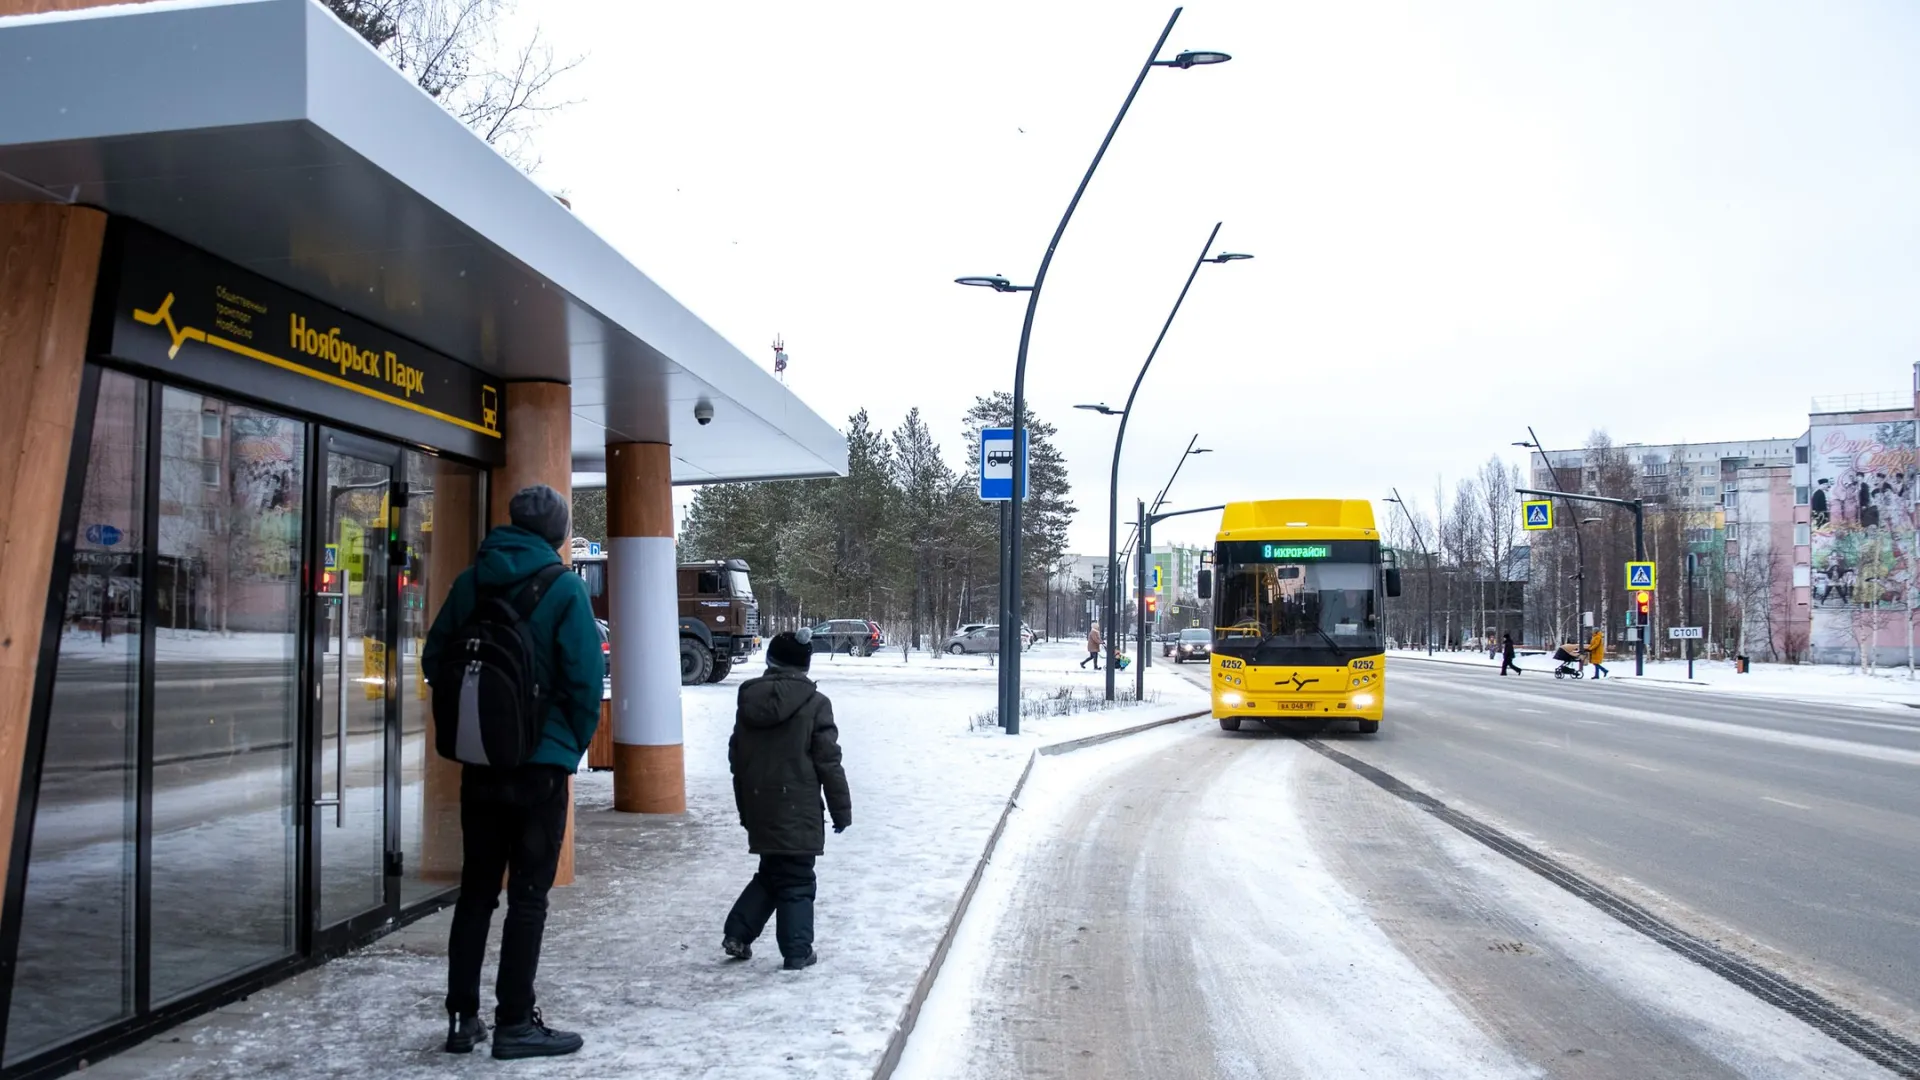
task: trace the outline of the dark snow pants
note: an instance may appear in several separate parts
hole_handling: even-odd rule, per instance
[[[769,919],[777,916],[776,939],[782,956],[789,959],[804,958],[812,952],[816,889],[815,856],[762,854],[758,869],[726,917],[723,934],[744,943],[752,943],[764,929]]]
[[[568,774],[561,768],[544,765],[530,765],[507,771],[467,767],[463,772],[461,796],[463,855],[461,890],[450,929],[447,1011],[461,1016],[478,1015],[481,975],[491,920],[505,874],[508,908],[503,924],[500,961],[496,985],[496,1024],[501,1026],[528,1022],[535,1004],[534,986],[551,888],[565,833],[568,801]]]

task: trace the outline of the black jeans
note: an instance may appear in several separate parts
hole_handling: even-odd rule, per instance
[[[816,894],[815,856],[766,854],[760,856],[759,868],[726,917],[723,935],[749,944],[759,936],[769,919],[777,914],[776,939],[783,957],[791,959],[804,958],[812,952],[814,920],[813,905]]]
[[[1090,649],[1088,657],[1081,662],[1079,666],[1083,668],[1090,662],[1094,664],[1095,669],[1098,670],[1100,663],[1100,654],[1098,649]]]
[[[534,986],[548,903],[566,828],[568,801],[568,772],[555,766],[528,765],[509,771],[468,766],[463,771],[461,794],[463,857],[461,888],[450,932],[447,1010],[456,1016],[477,1015],[480,1002],[480,980],[492,914],[498,903],[503,874],[507,874],[508,909],[504,921],[496,994],[496,1025],[527,1023],[535,1004]]]

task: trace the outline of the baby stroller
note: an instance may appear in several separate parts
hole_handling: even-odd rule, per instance
[[[1553,654],[1553,659],[1558,662],[1553,671],[1555,679],[1572,678],[1577,679],[1581,677],[1578,665],[1579,656],[1568,649],[1564,644],[1556,648]]]
[[[1130,659],[1125,653],[1120,653],[1115,656],[1113,665],[1116,670],[1125,670],[1130,664]]]

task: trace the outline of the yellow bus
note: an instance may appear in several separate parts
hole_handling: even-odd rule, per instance
[[[1338,721],[1355,721],[1361,733],[1377,733],[1385,705],[1384,598],[1399,596],[1399,573],[1375,526],[1371,504],[1364,500],[1306,499],[1240,502],[1226,505],[1210,564],[1199,573],[1199,593],[1212,607],[1212,712],[1224,730],[1236,731],[1245,719],[1273,725],[1305,722],[1319,728]]]

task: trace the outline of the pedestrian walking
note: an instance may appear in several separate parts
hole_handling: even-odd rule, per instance
[[[1084,669],[1090,661],[1096,670],[1100,670],[1100,651],[1102,643],[1099,627],[1095,624],[1088,633],[1086,642],[1088,654],[1087,658],[1082,661],[1079,666]]]
[[[1522,670],[1515,661],[1515,646],[1510,633],[1503,633],[1501,637],[1501,667],[1500,674],[1504,677],[1510,668],[1515,675],[1522,673]]]
[[[735,725],[729,744],[729,759],[740,822],[748,833],[749,851],[760,856],[758,869],[725,917],[722,950],[737,960],[751,959],[751,946],[771,918],[776,919],[776,939],[787,970],[801,970],[818,962],[814,942],[815,859],[824,852],[823,801],[837,835],[851,825],[851,801],[830,701],[807,675],[811,653],[807,629],[774,636],[767,646],[767,673],[743,684],[738,693]]]
[[[1596,627],[1590,639],[1588,646],[1588,661],[1594,669],[1593,679],[1599,679],[1610,674],[1604,666],[1605,655],[1605,640],[1604,631]]]
[[[493,529],[481,544],[475,564],[456,577],[428,635],[420,660],[432,686],[438,750],[463,763],[460,801],[463,865],[448,947],[447,1052],[468,1053],[488,1035],[479,1015],[481,974],[493,912],[506,877],[507,907],[500,948],[492,1055],[504,1059],[565,1055],[581,1049],[582,1036],[545,1026],[534,990],[548,902],[567,826],[571,774],[577,770],[598,724],[605,664],[587,590],[581,578],[567,571],[556,550],[569,538],[569,502],[550,486],[536,485],[515,493],[509,504],[510,524]],[[526,668],[495,662],[505,651],[529,662]]]

